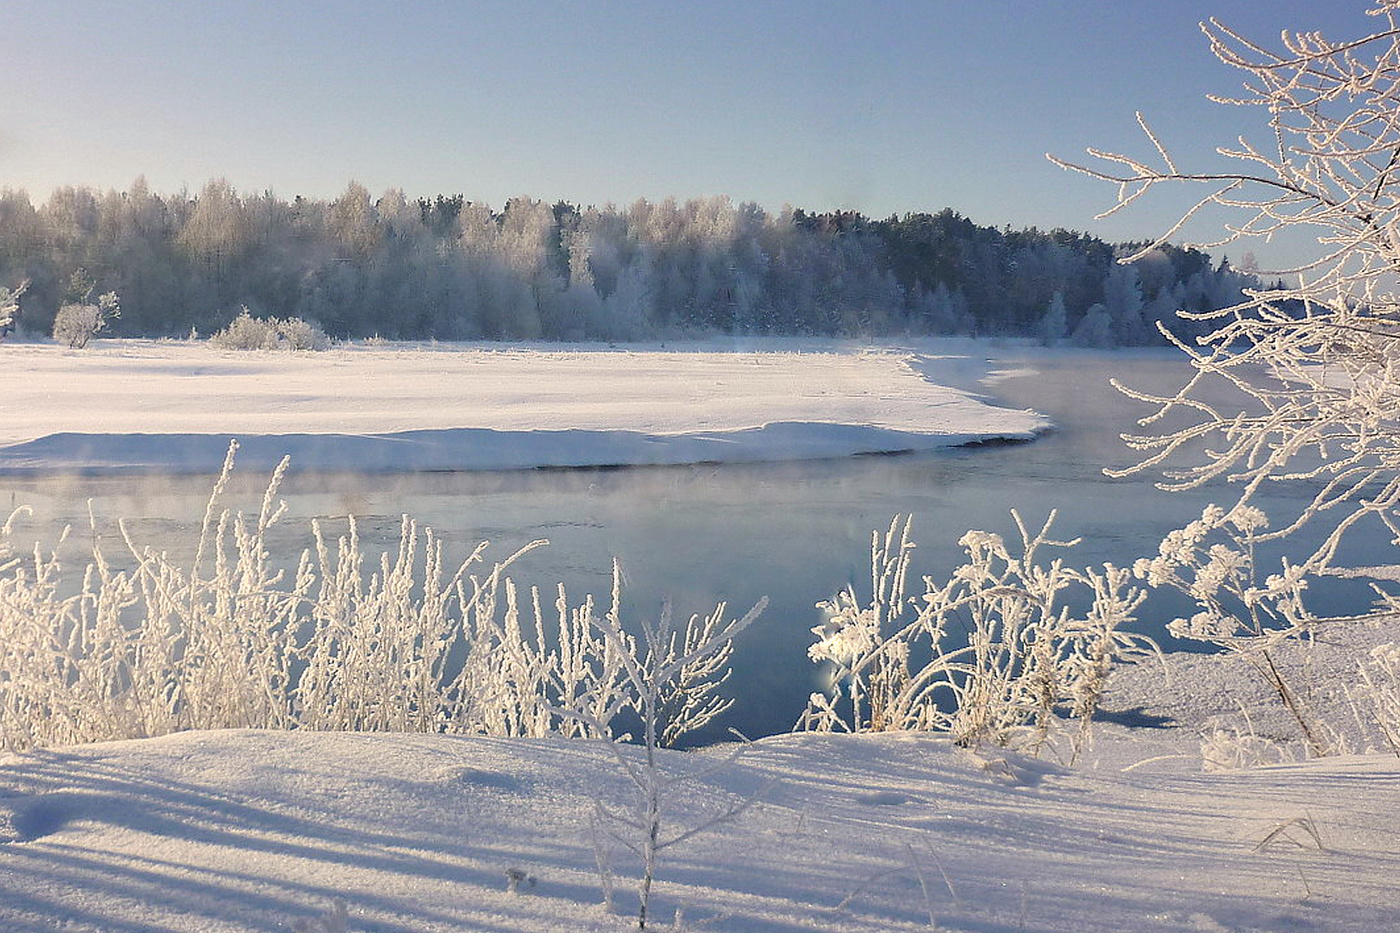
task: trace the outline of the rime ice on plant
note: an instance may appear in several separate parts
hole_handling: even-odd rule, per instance
[[[256,319],[245,305],[230,324],[210,337],[210,342],[221,348],[239,350],[324,350],[330,347],[330,339],[317,324],[295,317],[281,319],[274,317]]]
[[[1176,431],[1125,438],[1145,459],[1124,473],[1163,467],[1168,488],[1188,488],[1222,476],[1242,484],[1241,503],[1266,483],[1306,480],[1320,484],[1316,498],[1271,535],[1284,536],[1304,522],[1330,517],[1333,533],[1303,564],[1319,567],[1334,554],[1341,535],[1355,522],[1374,516],[1396,530],[1392,516],[1400,495],[1400,424],[1397,420],[1400,335],[1393,275],[1400,253],[1395,231],[1400,212],[1394,153],[1400,145],[1400,112],[1386,90],[1400,79],[1400,30],[1395,23],[1396,3],[1382,2],[1373,11],[1385,28],[1358,42],[1332,42],[1313,32],[1285,36],[1285,51],[1271,53],[1213,20],[1203,26],[1217,56],[1248,75],[1247,96],[1220,100],[1264,109],[1275,147],[1265,150],[1242,140],[1238,148],[1221,150],[1245,164],[1239,174],[1183,172],[1142,122],[1161,167],[1132,157],[1090,150],[1114,167],[1103,171],[1056,162],[1119,185],[1119,199],[1109,213],[1125,208],[1157,185],[1176,182],[1217,185],[1202,201],[1235,210],[1244,218],[1213,246],[1299,227],[1316,233],[1322,256],[1298,270],[1294,287],[1250,291],[1242,304],[1184,317],[1213,325],[1194,347],[1167,334],[1189,357],[1196,374],[1173,396],[1157,396],[1124,388],[1129,395],[1159,406],[1145,426],[1176,410],[1197,414],[1196,423]],[[1207,377],[1224,379],[1244,394],[1250,405],[1236,414],[1198,402],[1198,388]],[[1207,451],[1200,462],[1183,467],[1171,458],[1186,446],[1199,444]],[[1127,262],[1139,258],[1178,233],[1193,211],[1178,224]]]
[[[669,826],[665,811],[676,786],[703,775],[672,777],[663,773],[660,756],[663,744],[707,723],[728,704],[714,697],[713,691],[727,676],[727,660],[734,638],[748,627],[764,609],[768,600],[762,598],[742,617],[724,622],[725,605],[721,603],[709,617],[691,616],[682,639],[673,624],[670,603],[664,605],[658,620],[642,619],[640,644],[622,628],[620,604],[621,569],[614,561],[612,609],[601,619],[592,621],[603,641],[619,664],[620,676],[610,713],[629,710],[641,723],[642,762],[637,762],[614,742],[608,745],[632,788],[632,806],[616,810],[596,802],[593,817],[594,832],[604,832],[637,857],[643,866],[638,881],[638,929],[646,929],[660,853],[738,815],[754,801],[752,797],[726,809],[699,824],[679,831]],[[564,718],[584,722],[605,736],[610,731],[583,709],[576,706],[555,709]],[[611,903],[611,869],[596,838],[595,847],[606,902]],[[732,757],[713,767],[725,767]]]
[[[947,732],[961,745],[1011,745],[1038,753],[1057,729],[1062,706],[1081,724],[1070,738],[1072,756],[1089,740],[1088,725],[1102,698],[1115,661],[1152,648],[1149,640],[1123,631],[1143,597],[1123,568],[1072,570],[1056,559],[1045,567],[1036,561],[1040,548],[1073,545],[1048,538],[1052,518],[1033,536],[1013,511],[1023,543],[1019,555],[1010,552],[1000,534],[970,530],[959,540],[969,559],[942,584],[925,577],[922,597],[906,599],[905,582],[910,549],[909,521],[896,518],[885,535],[872,535],[872,600],[863,606],[849,590],[827,605],[829,620],[812,630],[819,640],[808,650],[813,660],[833,663],[835,679],[829,693],[814,693],[797,727],[825,731],[878,731],[894,729],[933,729]],[[1083,615],[1069,612],[1066,597],[1071,589],[1087,592],[1091,604]],[[910,663],[915,657],[926,660],[917,670]]]
[[[1241,304],[1181,316],[1209,328],[1193,345],[1161,329],[1188,357],[1195,372],[1176,393],[1160,396],[1119,386],[1128,394],[1157,408],[1141,425],[1153,426],[1175,412],[1192,419],[1184,428],[1124,437],[1143,459],[1117,475],[1161,469],[1164,488],[1184,489],[1224,478],[1240,486],[1231,533],[1214,513],[1169,535],[1157,558],[1137,564],[1148,583],[1180,588],[1197,602],[1198,612],[1173,624],[1177,633],[1245,651],[1298,721],[1315,755],[1332,747],[1269,653],[1274,643],[1319,627],[1303,604],[1309,578],[1331,572],[1347,530],[1361,522],[1378,522],[1400,540],[1400,295],[1395,291],[1400,262],[1400,106],[1393,92],[1400,80],[1400,1],[1377,0],[1368,12],[1378,22],[1374,33],[1342,42],[1315,32],[1283,33],[1281,51],[1250,41],[1214,19],[1201,25],[1217,58],[1245,74],[1242,96],[1213,98],[1221,103],[1256,108],[1266,119],[1268,145],[1257,145],[1245,137],[1221,151],[1240,166],[1224,173],[1181,170],[1142,116],[1137,117],[1153,154],[1144,158],[1089,149],[1107,167],[1093,168],[1050,157],[1059,165],[1117,185],[1116,213],[1162,184],[1203,185],[1206,193],[1176,224],[1125,262],[1136,260],[1178,235],[1207,204],[1226,209],[1237,218],[1211,247],[1293,231],[1309,232],[1320,246],[1316,259],[1277,274],[1292,277],[1294,284],[1249,291]],[[1247,542],[1283,539],[1306,523],[1322,524],[1327,537],[1309,552],[1297,553],[1260,584],[1252,550],[1198,548],[1208,532]],[[1268,532],[1249,499],[1267,483],[1309,483],[1315,492],[1301,509]],[[1201,387],[1207,379],[1223,380],[1246,399],[1238,411],[1219,409],[1202,400]],[[1352,622],[1394,612],[1394,599],[1378,588],[1379,610],[1347,616]],[[1183,466],[1179,454],[1200,450]]]
[[[247,516],[224,505],[237,445],[233,444],[207,506],[192,563],[181,567],[162,550],[136,542],[123,523],[118,524],[135,568],[119,571],[107,559],[94,525],[94,549],[73,596],[56,553],[8,554],[8,535],[0,536],[0,650],[0,749],[21,750],[37,746],[153,736],[186,729],[297,727],[324,730],[393,730],[537,737],[552,734],[611,739],[611,721],[632,703],[625,662],[638,650],[629,636],[603,637],[590,598],[571,606],[561,586],[550,615],[536,590],[521,594],[506,573],[516,560],[545,542],[533,542],[479,575],[485,543],[456,565],[447,563],[441,539],[405,516],[396,549],[368,559],[354,519],[334,542],[313,522],[314,547],[287,568],[273,560],[266,538],[286,513],[277,493],[289,463],[279,464],[255,513]],[[729,654],[721,606],[661,647],[660,663],[681,662],[655,696],[659,741],[670,744],[723,711],[729,702],[715,692],[727,676]]]
[[[92,338],[107,327],[111,320],[121,316],[117,292],[108,292],[100,295],[97,304],[84,302],[65,304],[56,313],[53,329],[53,338],[71,349],[84,349]]]

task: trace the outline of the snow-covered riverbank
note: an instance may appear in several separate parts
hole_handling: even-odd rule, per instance
[[[289,453],[297,469],[372,472],[789,460],[926,449],[991,439],[1027,439],[1049,426],[1043,416],[992,406],[973,394],[988,369],[984,345],[971,341],[922,341],[910,347],[883,348],[815,341],[773,339],[686,345],[610,347],[467,345],[345,346],[322,353],[236,352],[188,342],[106,341],[80,352],[39,344],[0,345],[0,470],[54,471],[100,469],[216,471],[231,437],[241,439],[243,465],[264,468]]]
[[[1219,658],[1179,654],[1123,672],[1093,746],[1073,768],[989,750],[975,756],[932,734],[771,735],[708,774],[724,748],[661,754],[666,773],[698,775],[667,794],[666,828],[680,832],[757,794],[748,810],[663,853],[652,907],[655,928],[764,933],[926,930],[1069,933],[1198,931],[1364,933],[1400,928],[1394,879],[1400,875],[1400,758],[1377,753],[1203,774],[1200,740],[1247,714],[1259,738],[1291,738],[1290,723],[1242,665]],[[43,750],[0,758],[0,931],[87,933],[224,933],[300,929],[318,933],[568,933],[631,928],[637,861],[589,825],[594,801],[625,807],[630,786],[607,747],[583,740],[232,730]],[[0,345],[0,470],[216,470],[230,436],[242,439],[241,463],[263,469],[288,452],[302,469],[410,470],[799,458],[937,446],[990,437],[1030,437],[1047,425],[1037,414],[994,407],[978,396],[1000,370],[1035,368],[1043,350],[935,340],[892,349],[767,340],[751,345],[632,348],[390,346],[341,348],[321,354],[243,354],[183,343],[108,342],[80,354],[41,345]],[[1340,714],[1357,658],[1386,631],[1306,658]],[[600,908],[599,848],[616,876],[616,912]]]
[[[930,735],[782,736],[761,740],[735,762],[673,792],[666,825],[683,830],[757,792],[759,800],[741,816],[663,853],[653,904],[655,928],[765,933],[931,930],[1067,933],[1383,931],[1400,925],[1394,877],[1400,864],[1400,820],[1393,802],[1400,766],[1395,757],[1338,758],[1236,773],[1201,774],[1177,758],[1123,772],[1122,767],[1170,748],[1110,727],[1095,749],[1098,765],[1072,770],[1012,756],[972,755]],[[337,897],[347,904],[348,931],[542,933],[623,930],[634,924],[636,862],[607,840],[618,890],[615,915],[604,913],[589,816],[594,800],[624,806],[629,787],[605,747],[580,740],[514,740],[414,735],[231,731],[61,749],[0,761],[0,927],[15,931],[212,933],[286,930],[329,913]],[[712,762],[703,754],[665,753],[661,762],[669,773],[696,772]],[[511,870],[523,872],[516,894],[508,891]]]

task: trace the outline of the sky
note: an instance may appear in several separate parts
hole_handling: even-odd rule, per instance
[[[1197,23],[1213,15],[1251,38],[1276,46],[1280,29],[1319,29],[1329,36],[1356,37],[1374,28],[1366,0],[1039,0],[1035,2],[707,0],[703,2],[507,2],[322,0],[129,0],[28,0],[0,5],[0,33],[7,37],[0,91],[0,188],[25,189],[37,203],[63,184],[124,189],[142,175],[156,193],[196,192],[211,178],[225,178],[240,191],[333,199],[353,178],[375,193],[399,187],[411,197],[458,193],[496,206],[519,194],[586,205],[722,194],[768,208],[854,209],[876,217],[949,207],[984,225],[1082,229],[1114,241],[1155,237],[1191,199],[1190,192],[1160,198],[1109,222],[1093,217],[1112,203],[1112,186],[1067,174],[1044,156],[1080,157],[1088,146],[1148,155],[1133,114],[1141,110],[1184,168],[1211,164],[1214,148],[1263,127],[1259,113],[1209,102],[1205,94],[1237,92],[1241,75],[1212,58]]]

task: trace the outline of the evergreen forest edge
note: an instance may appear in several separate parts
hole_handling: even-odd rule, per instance
[[[111,323],[110,336],[182,336],[222,329],[245,307],[257,315],[292,316],[315,322],[336,338],[562,340],[639,340],[709,334],[855,336],[934,334],[1021,336],[1093,347],[1161,344],[1156,321],[1190,332],[1177,311],[1204,311],[1240,302],[1243,289],[1262,286],[1248,256],[1240,270],[1197,249],[1164,245],[1130,266],[1117,263],[1135,244],[1112,245],[1082,232],[984,227],[950,209],[875,220],[852,210],[814,214],[795,208],[775,214],[722,196],[595,208],[514,197],[498,210],[458,195],[411,199],[395,188],[376,198],[354,181],[333,201],[241,194],[222,179],[209,182],[197,195],[160,196],[138,178],[126,191],[63,187],[37,208],[24,191],[0,190],[0,286],[27,284],[16,325],[24,333],[48,335],[59,307],[97,292],[118,292],[123,313]]]

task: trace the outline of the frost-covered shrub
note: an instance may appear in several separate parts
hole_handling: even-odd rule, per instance
[[[1267,532],[1268,518],[1260,509],[1240,503],[1228,512],[1213,504],[1206,507],[1199,518],[1169,533],[1160,544],[1157,557],[1137,560],[1133,572],[1153,587],[1170,587],[1183,593],[1195,601],[1197,610],[1191,617],[1173,619],[1167,628],[1174,637],[1208,642],[1239,656],[1259,672],[1299,727],[1311,755],[1322,755],[1333,751],[1328,728],[1308,701],[1307,693],[1291,680],[1274,655],[1281,642],[1306,636],[1319,620],[1307,609],[1304,598],[1310,577],[1319,567],[1283,561],[1279,573],[1262,576],[1256,560],[1258,540]]]
[[[1071,741],[1075,755],[1089,739],[1090,722],[1105,692],[1112,666],[1120,658],[1156,650],[1150,639],[1123,631],[1143,597],[1122,567],[1070,569],[1057,559],[1045,566],[1035,563],[1040,548],[1074,545],[1047,537],[1054,513],[1034,536],[1012,511],[1023,541],[1019,553],[1010,552],[1000,535],[971,530],[960,541],[969,559],[941,584],[925,576],[923,595],[914,601],[904,598],[908,563],[914,545],[909,539],[909,521],[894,520],[883,538],[877,533],[872,538],[872,599],[865,604],[850,590],[821,605],[829,617],[812,631],[819,639],[808,651],[814,661],[831,663],[834,676],[830,692],[813,694],[798,728],[851,731],[930,729],[949,733],[958,744],[1011,746],[1037,753],[1056,731],[1063,710],[1080,724]],[[1071,595],[1087,601],[1087,610],[1070,609]]]
[[[265,319],[257,318],[245,307],[229,326],[211,336],[210,341],[218,347],[236,350],[324,350],[330,347],[330,339],[316,324],[297,318],[279,319],[274,317]]]
[[[590,597],[571,607],[561,585],[548,613],[536,588],[523,597],[505,571],[542,541],[532,543],[478,575],[486,545],[450,565],[435,534],[405,517],[396,549],[367,560],[354,518],[334,542],[313,522],[314,545],[289,567],[277,565],[266,539],[286,511],[276,495],[288,461],[275,470],[257,513],[246,516],[223,505],[237,444],[233,444],[201,522],[195,554],[188,567],[176,564],[163,549],[140,545],[120,526],[133,570],[119,570],[108,560],[95,529],[92,557],[77,581],[65,576],[57,551],[19,556],[9,548],[11,522],[0,528],[0,737],[0,750],[160,735],[185,729],[280,728],[441,732],[536,737],[554,734],[612,740],[614,718],[624,712],[650,719],[658,746],[704,724],[727,705],[713,693],[727,675],[728,639],[738,629],[721,623],[723,605],[708,617],[694,617],[683,635],[641,647],[621,629],[618,583],[606,618],[599,620]],[[657,692],[640,693],[633,675],[638,670]]]
[[[1375,724],[1388,746],[1396,755],[1400,757],[1400,645],[1393,643],[1385,643],[1374,648],[1359,666],[1358,674],[1359,680],[1354,689],[1357,697],[1369,708]]]
[[[404,517],[397,550],[367,563],[355,522],[333,543],[313,524],[314,545],[290,568],[278,568],[267,549],[267,534],[286,513],[276,494],[289,461],[278,465],[255,517],[222,506],[237,444],[232,444],[206,510],[190,566],[176,566],[163,551],[138,545],[121,529],[135,569],[119,571],[107,561],[94,528],[94,554],[74,595],[56,556],[11,557],[9,522],[0,531],[0,705],[0,751],[20,751],[37,746],[152,736],[184,729],[247,728],[408,731],[536,737],[558,734],[606,740],[633,787],[633,806],[615,812],[599,803],[595,816],[641,861],[639,927],[645,927],[659,852],[745,810],[752,798],[679,831],[663,812],[680,779],[663,773],[659,752],[728,707],[715,691],[726,680],[732,641],[763,609],[762,601],[740,619],[726,621],[723,603],[707,616],[692,616],[683,631],[673,626],[668,608],[657,623],[643,622],[640,641],[622,628],[620,571],[615,564],[611,608],[599,619],[590,598],[571,608],[560,585],[551,620],[534,588],[524,600],[505,570],[542,542],[533,542],[480,576],[468,572],[482,562],[484,543],[453,568],[433,532]],[[621,714],[640,726],[639,749],[616,747],[613,722]],[[340,903],[324,918],[299,922],[298,929],[343,929],[347,912]]]
[[[32,557],[12,564],[0,578],[0,627],[8,634],[0,648],[0,669],[6,681],[0,696],[0,740],[7,749],[158,735],[182,729],[281,726],[291,723],[289,666],[294,662],[293,643],[311,581],[305,559],[290,583],[271,565],[263,543],[266,532],[281,514],[274,506],[278,471],[255,523],[216,509],[228,472],[211,497],[194,562],[188,569],[175,566],[161,553],[129,544],[136,569],[120,572],[109,563],[95,531],[92,556],[77,587],[65,580],[57,549],[46,557],[36,545]]]
[[[255,318],[247,308],[243,308],[238,316],[225,328],[212,335],[209,339],[214,345],[224,349],[241,350],[272,350],[277,348],[278,342],[276,329],[270,322]]]
[[[300,350],[321,351],[328,349],[330,345],[330,339],[317,324],[298,318],[288,318],[273,321],[277,334],[285,348],[296,351]]]
[[[71,349],[83,349],[96,334],[105,329],[109,321],[120,316],[119,300],[116,292],[109,292],[100,296],[97,304],[83,303],[64,304],[57,312],[53,329],[53,338]]]

